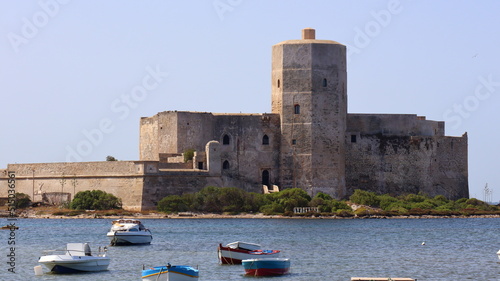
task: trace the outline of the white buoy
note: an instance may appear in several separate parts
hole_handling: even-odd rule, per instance
[[[35,275],[38,276],[43,275],[43,271],[42,266],[38,265],[39,266],[35,266],[34,269]]]
[[[423,245],[427,244],[424,242],[426,241],[422,242],[422,246]]]

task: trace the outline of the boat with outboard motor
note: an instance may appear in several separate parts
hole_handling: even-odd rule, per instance
[[[67,243],[66,250],[56,250],[46,251],[45,253],[50,252],[50,254],[41,256],[38,262],[47,267],[50,271],[58,273],[90,272],[107,270],[110,262],[110,258],[106,256],[107,248],[99,248],[98,254],[95,256],[92,255],[90,247],[88,243]],[[61,252],[64,251],[64,254],[54,254],[53,252]]]

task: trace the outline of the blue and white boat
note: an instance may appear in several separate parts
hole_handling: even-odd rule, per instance
[[[242,261],[243,266],[247,276],[270,276],[283,275],[288,273],[290,268],[290,258],[259,258],[257,259],[247,259]]]
[[[189,281],[198,280],[199,273],[198,270],[190,266],[178,265],[173,265],[168,264],[166,266],[153,267],[148,269],[143,269],[142,274],[142,280],[145,281]]]

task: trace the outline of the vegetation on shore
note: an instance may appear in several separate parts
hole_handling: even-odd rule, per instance
[[[304,216],[338,216],[342,217],[393,216],[406,216],[410,215],[417,216],[425,215],[448,216],[455,215],[459,216],[500,214],[499,206],[493,206],[474,198],[468,199],[450,200],[441,195],[431,197],[424,194],[410,194],[399,196],[393,196],[386,194],[380,195],[370,191],[357,190],[350,196],[349,201],[334,199],[325,193],[318,193],[312,198],[303,190],[298,188],[286,189],[277,193],[263,194],[246,192],[238,188],[222,187],[207,187],[196,193],[187,193],[181,196],[177,195],[168,196],[160,200],[157,207],[159,211],[167,213],[190,212],[224,213],[228,214],[253,213],[261,212],[266,215]],[[307,207],[318,207],[318,212],[309,212],[305,214],[293,214],[294,207]]]
[[[228,187],[223,188],[210,186],[195,193],[188,193],[181,195],[170,195],[160,200],[157,205],[157,210],[164,213],[171,214],[188,212],[193,213],[206,213],[230,215],[261,213],[265,215],[278,215],[304,217],[320,216],[355,217],[381,217],[404,216],[443,216],[500,215],[500,206],[491,205],[474,198],[464,198],[456,200],[450,200],[441,195],[431,197],[424,194],[410,194],[398,196],[392,196],[388,194],[377,194],[369,191],[357,190],[350,196],[349,200],[337,200],[324,193],[318,193],[312,198],[303,190],[298,188],[286,189],[277,193],[264,194],[248,192],[238,188]],[[40,208],[36,215],[48,214],[66,216],[77,216],[88,213],[89,209],[95,217],[110,216],[124,216],[133,215],[132,213],[122,209],[121,199],[103,191],[97,190],[78,192],[73,200],[64,204],[56,209],[52,207],[47,210]],[[20,210],[31,205],[29,195],[17,193],[16,207]],[[315,211],[299,214],[294,213],[294,207],[315,207]]]
[[[121,199],[120,199],[113,195],[100,190],[89,190],[76,193],[74,198],[69,205],[70,209],[81,210],[100,210],[121,209],[122,205]]]

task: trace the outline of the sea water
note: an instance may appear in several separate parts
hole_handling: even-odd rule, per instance
[[[110,244],[106,235],[111,225],[111,219],[20,219],[15,223],[20,227],[15,232],[15,245],[8,245],[10,230],[0,230],[0,280],[89,280],[141,280],[141,268],[170,264],[175,265],[189,265],[199,269],[199,280],[248,280],[241,265],[219,265],[216,249],[219,243],[225,244],[236,241],[242,241],[261,244],[264,249],[276,249],[282,251],[281,257],[290,258],[291,262],[290,274],[284,276],[258,278],[272,280],[340,280],[349,281],[351,277],[407,277],[422,280],[500,280],[500,263],[496,253],[500,248],[500,218],[441,218],[437,219],[147,219],[141,220],[153,233],[152,245],[140,246],[120,246],[108,247],[108,255],[111,259],[109,270],[104,272],[64,275],[48,273],[46,267],[42,276],[35,276],[34,270],[43,251],[53,249],[64,249],[66,243],[79,242],[89,242],[92,249]],[[7,271],[12,266],[8,264],[11,247],[15,247],[15,274]]]

